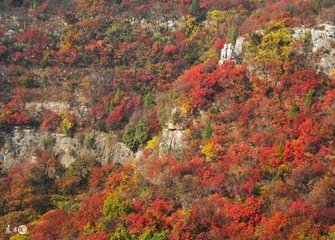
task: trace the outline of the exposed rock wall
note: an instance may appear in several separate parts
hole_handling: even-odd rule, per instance
[[[1,138],[0,153],[0,161],[4,168],[8,168],[15,163],[16,159],[32,161],[36,159],[34,152],[40,145],[39,138],[33,129],[23,129],[15,128],[10,134],[4,133],[1,134],[2,140]]]
[[[102,132],[93,130],[93,131],[82,133],[78,132],[72,137],[62,133],[52,133],[42,129],[29,128],[25,127],[16,127],[8,132],[0,132],[0,162],[3,168],[7,169],[14,164],[20,162],[32,162],[36,160],[40,152],[45,150],[53,153],[64,167],[69,167],[76,159],[83,158],[89,158],[94,159],[103,164],[110,162],[125,163],[140,157],[142,152],[134,153],[122,142],[118,142],[116,136],[111,133]],[[169,152],[176,155],[180,155],[183,152],[185,144],[184,137],[187,128],[185,125],[185,118],[177,122],[175,118],[180,118],[180,109],[176,107],[172,111],[169,119],[165,127],[162,132],[159,145],[159,156]],[[69,110],[70,106],[68,103],[49,102],[47,103],[31,103],[26,106],[27,110],[38,112],[44,109],[49,109],[58,112]]]
[[[29,112],[34,116],[40,114],[42,111],[47,109],[52,111],[56,113],[73,112],[80,119],[86,119],[89,113],[89,109],[88,107],[83,105],[81,106],[75,107],[71,106],[68,102],[30,102],[25,104],[25,109]]]
[[[326,24],[321,24],[315,28],[308,28],[302,27],[293,29],[293,38],[297,39],[303,37],[305,37],[309,32],[311,37],[312,51],[315,52],[323,48],[326,49],[330,49],[332,48],[332,44],[335,40],[335,26],[328,24],[324,23]]]
[[[159,146],[159,154],[161,155],[166,153],[169,152],[179,155],[183,151],[185,144],[183,137],[186,131],[186,129],[184,126],[183,122],[178,122],[174,121],[175,116],[180,114],[179,113],[179,108],[176,107],[172,109],[170,117],[167,123],[165,128],[163,129],[161,139]]]
[[[116,162],[123,163],[128,161],[132,161],[135,155],[125,144],[116,141],[116,137],[112,134],[97,131],[93,131],[86,133],[81,133],[73,137],[70,137],[64,134],[46,132],[42,130],[29,128],[22,128],[16,127],[10,132],[6,133],[2,132],[1,136],[2,136],[0,148],[0,161],[5,169],[20,161],[35,161],[40,150],[45,150],[52,151],[63,165],[66,167],[70,166],[77,158],[90,158],[95,159],[103,164],[110,162]]]
[[[125,20],[128,22],[132,25],[140,24],[142,27],[147,28],[152,28],[154,24],[155,24],[161,27],[168,29],[168,30],[173,29],[177,27],[179,22],[177,18],[170,19],[162,18],[151,23],[149,19],[147,19],[129,18]]]
[[[293,39],[297,39],[304,38],[309,36],[311,45],[311,52],[307,53],[315,59],[316,56],[315,64],[319,71],[323,72],[329,75],[330,74],[335,71],[335,26],[331,23],[324,23],[312,28],[299,27],[292,29],[292,33]],[[233,60],[238,62],[242,60],[243,48],[246,43],[245,37],[239,37],[235,44],[229,43],[225,44],[221,50],[221,54],[219,64],[223,64],[225,62],[229,60]]]
[[[325,23],[321,24],[314,28],[308,28],[302,27],[298,28],[294,28],[293,38],[297,39],[302,38],[309,37],[310,42],[312,50],[311,54],[317,57],[316,64],[317,69],[322,72],[328,75],[335,71],[335,26],[332,24]]]
[[[219,64],[223,64],[225,62],[229,60],[237,60],[241,58],[243,51],[243,47],[245,42],[245,38],[244,37],[240,37],[237,39],[235,44],[230,43],[224,44],[223,48],[221,50],[221,54]]]
[[[44,102],[46,103],[40,102],[30,102],[32,103],[27,103],[26,106],[25,106],[28,111],[33,111],[40,112],[45,109],[47,109],[51,110],[55,112],[59,112],[66,111],[70,109],[70,104],[67,102]]]
[[[161,141],[160,146],[160,153],[161,155],[167,152],[172,152],[178,154],[182,151],[184,142],[183,140],[183,136],[185,132],[185,130],[177,129],[171,129],[165,128],[167,129],[163,129]]]

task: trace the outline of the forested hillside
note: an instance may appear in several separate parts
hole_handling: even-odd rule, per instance
[[[0,0],[0,239],[9,240],[136,240],[232,239],[237,240],[335,240],[335,0],[71,0]],[[17,227],[27,226],[26,234]]]

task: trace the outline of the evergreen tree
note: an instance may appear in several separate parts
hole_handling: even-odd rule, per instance
[[[144,106],[145,108],[149,108],[153,105],[155,104],[154,97],[151,91],[150,91],[145,95],[144,100]]]
[[[227,36],[228,41],[229,43],[233,43],[233,45],[236,41],[238,37],[238,28],[236,24],[232,24],[228,31]]]
[[[316,14],[320,13],[321,9],[322,11],[323,5],[321,0],[317,0],[313,2],[311,7],[313,12]]]
[[[211,124],[207,124],[203,132],[202,136],[203,140],[209,140],[212,136],[213,132],[213,128],[212,128]]]
[[[197,17],[199,15],[200,5],[200,0],[193,0],[191,4],[190,10],[192,15]]]

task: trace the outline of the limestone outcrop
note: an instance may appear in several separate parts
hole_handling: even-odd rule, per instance
[[[293,28],[293,38],[298,39],[304,37],[308,34],[310,34],[312,47],[312,51],[315,52],[323,48],[328,49],[332,48],[332,44],[335,40],[335,26],[328,23],[323,23],[325,24],[321,24],[314,28],[307,28],[303,27],[297,28]]]
[[[39,129],[19,127],[15,127],[12,131],[6,132],[1,132],[0,153],[0,162],[3,168],[7,169],[14,164],[21,161],[26,161],[31,162],[35,161],[40,151],[47,150],[54,153],[62,165],[66,167],[70,166],[77,158],[92,158],[104,164],[110,162],[114,162],[123,163],[128,161],[132,161],[135,155],[125,144],[118,142],[116,138],[113,134],[96,131],[92,131],[87,133],[80,133],[72,137],[68,136],[64,134],[47,132]]]
[[[30,114],[34,116],[39,114],[44,110],[50,110],[54,112],[59,114],[67,112],[71,112],[81,119],[86,119],[89,113],[89,109],[88,107],[84,105],[78,106],[75,107],[70,105],[70,103],[66,102],[30,102],[26,104],[24,109],[31,113]]]
[[[324,23],[312,28],[308,28],[302,27],[298,28],[294,28],[293,38],[298,39],[303,38],[307,38],[310,42],[312,50],[309,55],[315,56],[317,60],[315,60],[315,65],[318,71],[322,72],[328,75],[332,74],[335,70],[334,65],[335,67],[335,25],[328,23]]]
[[[329,22],[327,22],[311,28],[307,28],[303,26],[292,29],[292,35],[293,39],[297,40],[303,38],[309,39],[311,46],[311,51],[307,54],[315,59],[315,67],[320,71],[325,73],[329,75],[334,72],[335,58],[335,25]],[[239,62],[242,61],[243,50],[246,40],[243,36],[238,38],[235,44],[229,43],[225,44],[221,50],[221,54],[219,64],[222,64],[227,61],[232,60]]]
[[[161,140],[159,146],[159,154],[161,155],[168,152],[178,155],[182,152],[185,145],[185,143],[183,139],[183,137],[186,131],[186,129],[182,121],[176,121],[175,119],[180,113],[180,109],[176,107],[172,109],[169,120],[168,121],[165,128],[163,129],[162,134]]]
[[[243,47],[245,42],[245,38],[244,37],[240,37],[237,39],[235,44],[230,43],[224,44],[223,48],[221,50],[221,54],[219,64],[222,64],[227,61],[231,60],[235,60],[240,59],[243,52]]]

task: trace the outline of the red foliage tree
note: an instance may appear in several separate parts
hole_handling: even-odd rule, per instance
[[[74,217],[74,220],[76,225],[78,229],[82,232],[84,228],[87,224],[91,224],[91,226],[97,226],[99,222],[99,220],[102,216],[102,214],[101,210],[105,199],[105,195],[102,193],[94,193],[86,199],[85,199],[80,208],[76,213]]]
[[[60,118],[56,113],[50,110],[45,110],[43,113],[43,115],[41,123],[41,128],[47,129],[50,130],[54,130],[59,126],[61,118],[60,120]]]
[[[30,233],[32,238],[37,240],[52,239],[62,238],[63,239],[70,238],[74,237],[75,231],[72,222],[71,218],[68,213],[63,210],[58,209],[56,210],[52,210],[44,214],[41,218],[41,222],[32,227]]]
[[[171,55],[175,54],[178,50],[178,47],[176,45],[170,44],[171,45],[166,45],[164,48],[163,52],[166,54]]]
[[[24,32],[20,34],[19,34],[18,38],[17,38],[19,42],[25,45],[25,47],[22,53],[22,57],[25,61],[30,62],[37,63],[42,60],[43,56],[43,53],[48,43],[48,40],[46,34],[41,31],[40,29],[34,28],[30,28]]]

